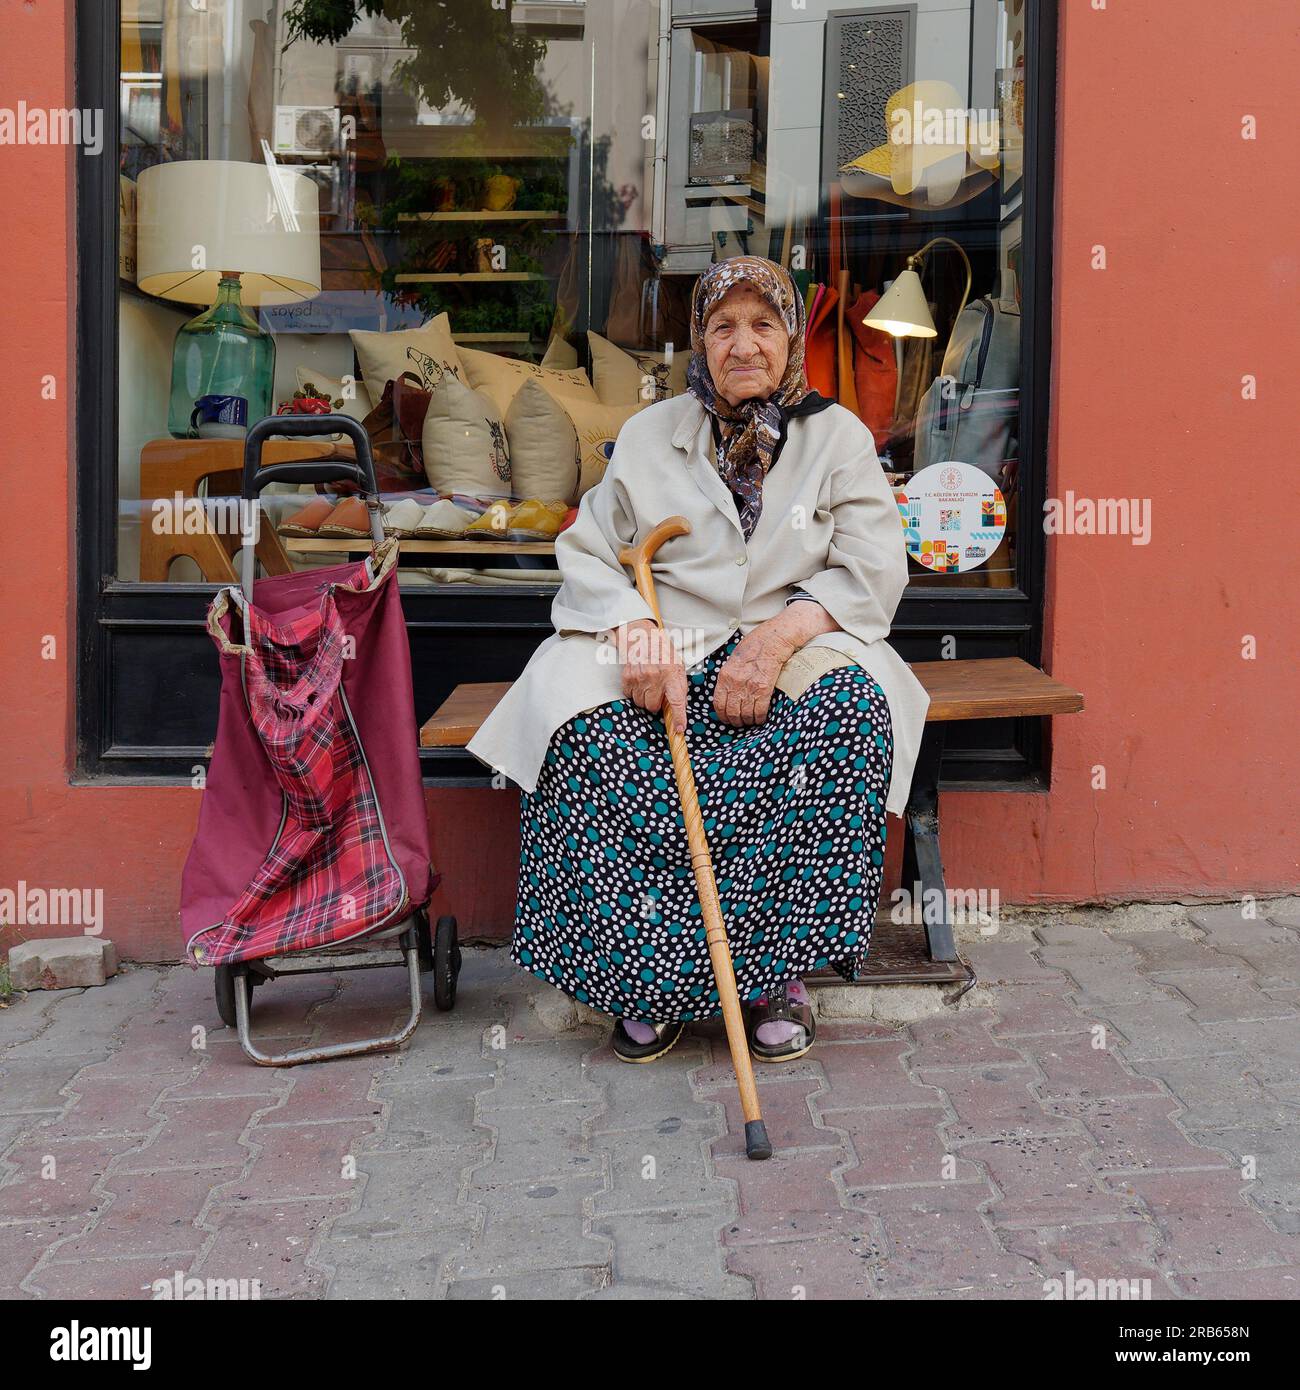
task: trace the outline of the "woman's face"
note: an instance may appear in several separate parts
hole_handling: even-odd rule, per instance
[[[715,387],[721,397],[733,407],[748,399],[769,397],[778,387],[784,374],[789,355],[789,334],[780,316],[762,295],[749,285],[739,284],[728,291],[709,317],[704,327],[704,342],[707,365]]]

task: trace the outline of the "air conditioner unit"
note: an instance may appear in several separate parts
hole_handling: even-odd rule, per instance
[[[275,113],[273,150],[276,155],[328,155],[338,151],[340,132],[340,112],[337,106],[310,105],[277,105]]]

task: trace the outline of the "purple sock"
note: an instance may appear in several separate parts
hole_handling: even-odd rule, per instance
[[[652,1025],[641,1021],[624,1019],[623,1023],[625,1030],[634,1042],[638,1044],[647,1044],[655,1041],[657,1035]]]

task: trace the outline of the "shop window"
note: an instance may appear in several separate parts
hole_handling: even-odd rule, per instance
[[[338,410],[366,422],[378,449],[391,527],[407,536],[403,582],[438,589],[556,583],[552,539],[600,476],[620,425],[634,409],[684,388],[690,285],[709,261],[743,252],[769,256],[791,268],[809,307],[811,381],[864,419],[896,488],[916,586],[1013,587],[1016,572],[1026,0],[971,0],[966,5],[742,6],[675,0],[667,33],[659,0],[392,6],[366,0],[123,0],[120,26],[119,577],[157,582],[226,580],[239,509],[225,504],[245,427],[268,412]],[[324,509],[286,485],[270,498],[260,563],[294,569],[333,563],[358,541],[355,510]],[[206,499],[181,515],[175,495]]]

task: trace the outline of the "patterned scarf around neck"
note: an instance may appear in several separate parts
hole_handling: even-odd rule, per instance
[[[720,438],[715,461],[718,471],[735,497],[745,539],[749,540],[761,514],[763,484],[781,434],[783,409],[796,405],[810,394],[804,370],[805,306],[788,272],[770,259],[740,255],[714,264],[695,282],[691,314],[691,357],[687,371],[688,391],[696,397],[715,420]],[[739,283],[749,285],[769,302],[790,334],[787,364],[778,388],[767,398],[746,400],[732,407],[717,391],[708,368],[704,340],[705,323],[727,293]]]

